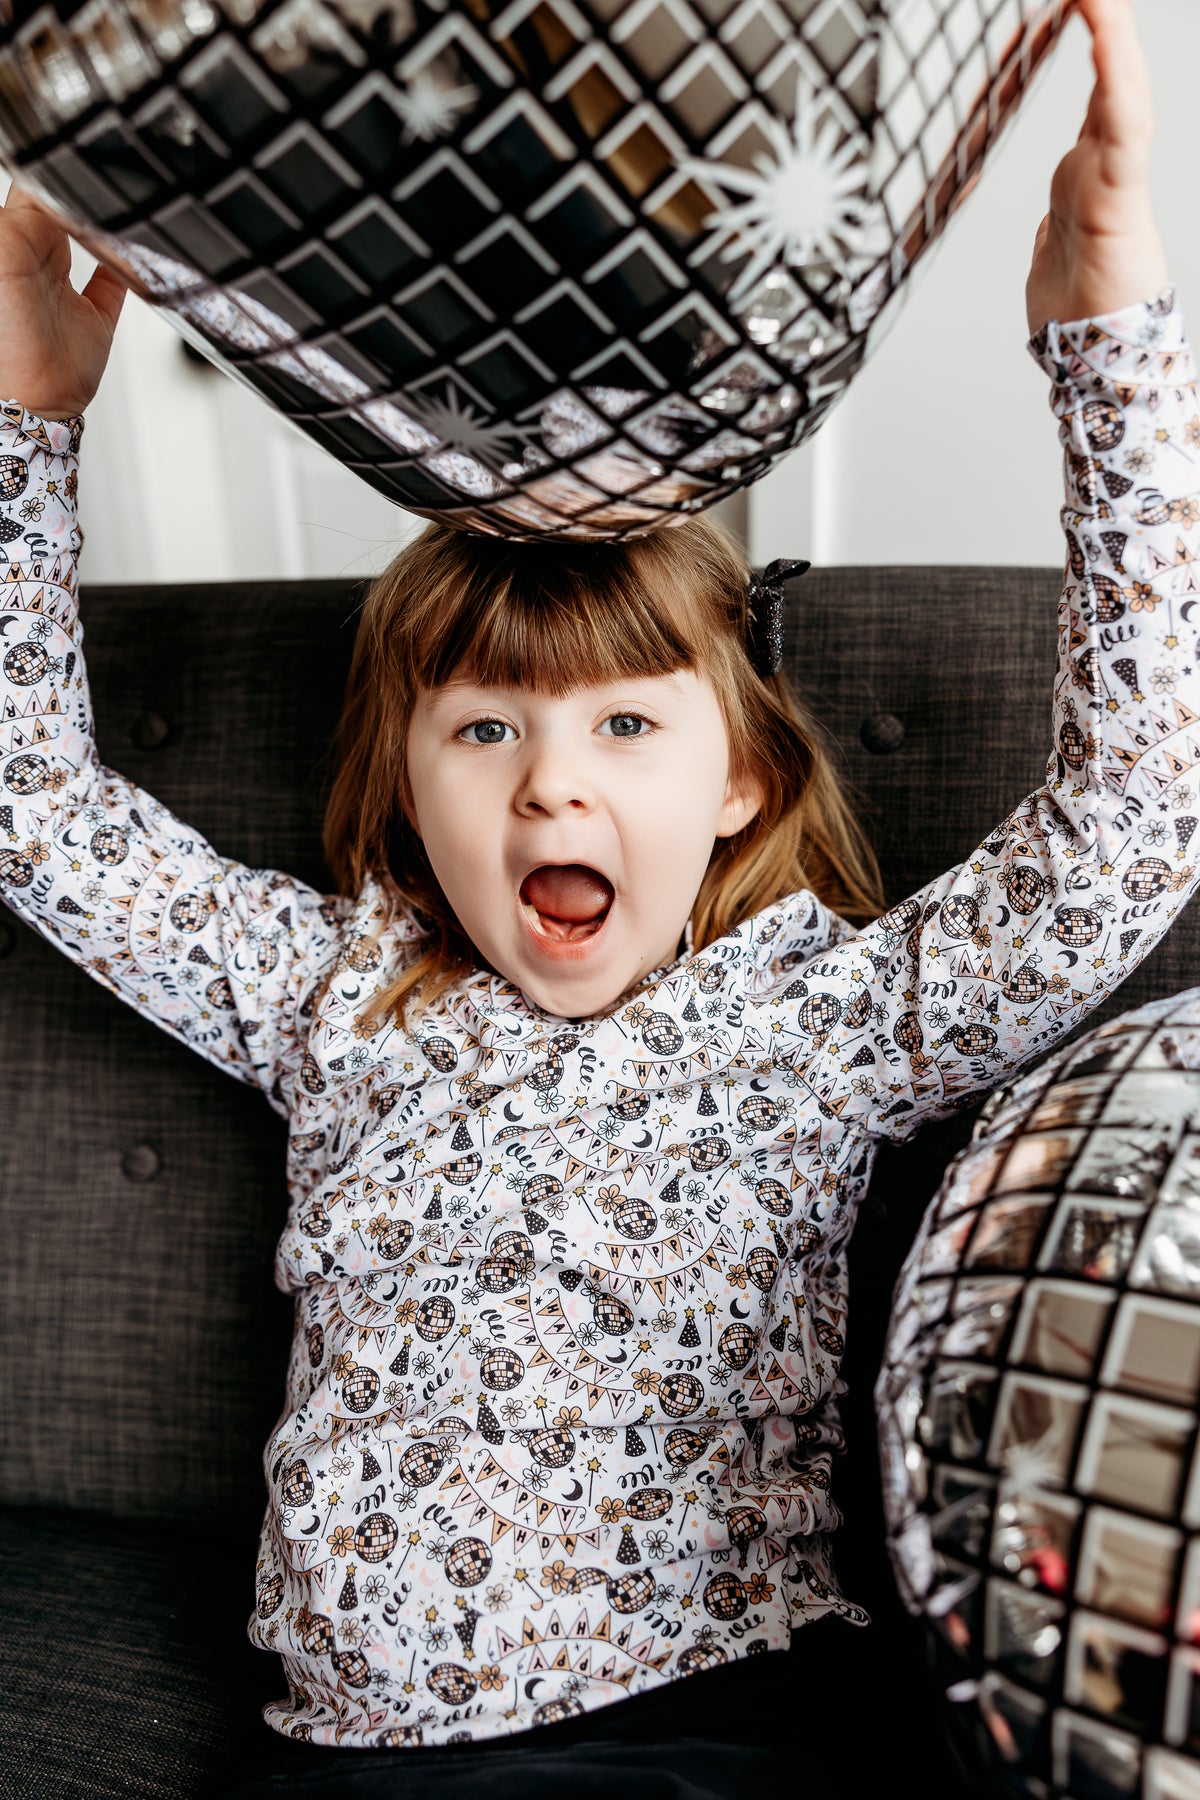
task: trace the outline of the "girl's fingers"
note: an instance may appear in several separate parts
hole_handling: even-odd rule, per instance
[[[1090,130],[1104,141],[1121,148],[1148,141],[1152,127],[1152,82],[1137,28],[1132,0],[1079,0],[1079,9],[1092,34],[1096,84],[1088,120]]]
[[[115,329],[128,288],[123,281],[103,264],[98,264],[91,277],[82,291],[83,298],[88,301],[105,320],[111,329]]]

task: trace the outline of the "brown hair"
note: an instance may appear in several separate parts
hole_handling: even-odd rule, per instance
[[[456,675],[484,685],[531,686],[556,696],[579,686],[690,669],[706,673],[719,697],[729,737],[731,775],[755,780],[763,793],[760,812],[739,834],[717,840],[692,913],[694,948],[700,950],[758,911],[801,888],[809,888],[838,912],[859,923],[881,910],[878,866],[819,739],[782,675],[764,681],[753,670],[744,647],[748,566],[727,533],[703,517],[620,543],[516,543],[431,524],[406,547],[372,586],[362,610],[337,743],[337,767],[324,822],[324,853],[339,890],[357,897],[369,875],[430,923],[428,943],[369,1003],[370,1016],[404,1023],[409,1002],[427,1006],[479,961],[443,895],[405,811],[407,730],[416,695]]]

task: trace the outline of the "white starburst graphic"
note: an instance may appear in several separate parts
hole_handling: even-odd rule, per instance
[[[403,141],[409,143],[418,140],[429,142],[448,133],[460,115],[471,108],[479,98],[478,90],[468,82],[453,86],[444,84],[430,68],[414,74],[406,86],[399,90],[396,101],[398,113],[404,123]]]
[[[731,290],[730,299],[737,303],[771,267],[783,264],[795,267],[815,259],[843,270],[848,259],[867,252],[866,233],[872,208],[864,194],[869,165],[860,141],[852,136],[839,145],[840,129],[832,117],[816,128],[816,94],[802,76],[798,78],[794,121],[791,131],[773,116],[765,122],[773,154],[756,156],[753,171],[731,164],[689,161],[690,172],[743,198],[710,216],[705,223],[730,239],[721,256],[727,261],[749,252],[751,258]]]
[[[496,423],[476,413],[470,402],[464,402],[453,388],[447,388],[442,398],[405,399],[405,409],[418,423],[442,442],[473,457],[495,470],[501,469],[511,457],[513,442],[525,436],[523,429],[508,422]]]

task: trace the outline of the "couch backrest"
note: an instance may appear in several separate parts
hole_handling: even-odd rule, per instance
[[[272,1245],[284,1214],[284,1126],[261,1099],[128,1011],[14,918],[0,909],[0,1211],[4,1248],[0,1266],[0,1501],[242,1524],[263,1505],[258,1456],[281,1404],[290,1308],[271,1285]],[[791,593],[788,651],[791,674],[837,740],[879,845],[893,899],[960,859],[1044,775],[1058,577],[1046,571],[912,568],[815,571]],[[347,582],[85,590],[83,608],[102,759],[155,794],[225,853],[329,887],[320,854],[321,797],[361,590]],[[1193,909],[1108,1008],[1110,1013],[1196,981],[1200,909]]]

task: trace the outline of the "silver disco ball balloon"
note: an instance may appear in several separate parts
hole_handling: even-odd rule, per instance
[[[933,1658],[969,1761],[990,1790],[1045,1800],[1198,1800],[1200,1781],[1200,988],[1102,1027],[988,1103],[970,1147],[951,1168],[900,1277],[877,1399],[893,1560],[905,1602],[927,1621]]]
[[[817,428],[880,337],[912,268],[963,199],[1070,11],[1072,0],[91,0],[0,0],[0,158],[64,214],[79,238],[164,309],[191,339],[391,500],[468,529],[505,535],[604,538],[637,534],[705,507],[758,476]]]

